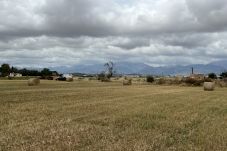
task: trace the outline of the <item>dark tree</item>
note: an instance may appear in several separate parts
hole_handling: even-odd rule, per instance
[[[113,76],[114,72],[114,63],[110,61],[110,62],[104,64],[104,65],[106,68],[105,72],[105,76],[109,79]]]
[[[154,81],[154,77],[152,76],[147,76],[146,81],[150,83],[153,83]]]
[[[11,68],[11,72],[16,73],[18,72],[18,69],[17,68],[12,66]]]
[[[29,70],[25,68],[17,71],[19,72],[17,73],[20,73],[24,76],[41,76],[41,73],[39,71],[35,70]]]
[[[28,70],[25,68],[20,70],[19,69],[19,73],[23,74],[21,75],[24,76],[30,76],[27,74],[29,74]]]
[[[48,68],[44,68],[41,72],[41,75],[44,76],[51,76],[52,74],[52,73]]]
[[[102,73],[98,74],[97,79],[98,77],[98,80],[104,81],[105,79],[105,75],[102,71]]]
[[[3,77],[8,76],[10,73],[10,68],[9,64],[2,64],[1,67],[1,72]]]
[[[17,68],[12,66],[11,69],[9,65],[10,64],[2,64],[0,68],[1,76],[6,77],[4,76],[8,76],[11,72],[15,73],[19,73],[23,75],[21,76],[43,76],[45,77],[54,75],[58,75],[57,71],[51,71],[47,68],[44,68],[41,72],[37,70],[30,70],[25,68],[21,69],[17,69]]]
[[[224,78],[227,78],[227,71],[223,72],[220,74],[220,76],[222,79]]]
[[[217,75],[215,73],[211,73],[207,75],[209,76],[208,77],[211,79],[217,79]]]

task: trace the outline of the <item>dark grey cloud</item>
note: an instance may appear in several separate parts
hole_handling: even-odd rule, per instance
[[[226,18],[227,8],[227,4],[225,0],[209,0],[211,1],[203,0],[199,0],[201,1],[195,0],[187,0],[187,5],[190,12],[192,13],[194,17],[201,27],[199,30],[207,32],[213,32],[222,31],[227,29],[227,22]]]
[[[111,45],[124,49],[128,50],[133,49],[140,47],[142,47],[149,46],[150,44],[150,39],[148,38],[139,37],[135,38],[136,37],[129,38],[125,37],[127,38],[121,38],[115,41],[116,42]]]
[[[27,0],[22,1],[16,0],[0,0],[0,63],[7,62],[20,65],[43,66],[72,65],[81,62],[93,61],[103,62],[108,60],[121,61],[136,61],[154,65],[165,65],[197,63],[206,63],[227,57],[227,22],[226,18],[227,10],[227,2],[224,0],[171,0],[107,0],[78,0],[74,1],[64,0],[41,0],[37,1]]]

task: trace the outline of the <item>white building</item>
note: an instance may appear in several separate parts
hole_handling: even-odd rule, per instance
[[[73,78],[73,75],[71,74],[63,74],[62,78],[63,77],[68,78]]]
[[[18,73],[11,73],[10,72],[9,77],[22,77],[22,74]]]

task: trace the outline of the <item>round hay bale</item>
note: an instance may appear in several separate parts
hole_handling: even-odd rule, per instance
[[[222,80],[218,81],[216,81],[217,85],[221,87],[227,87],[227,83]]]
[[[38,78],[30,78],[28,81],[28,86],[35,86],[40,84],[40,79]]]
[[[132,85],[132,79],[124,79],[123,81],[123,85]]]
[[[164,78],[159,78],[157,82],[157,84],[161,85],[166,83],[166,79]]]
[[[215,83],[213,82],[204,82],[204,91],[213,91],[215,88]]]
[[[73,78],[66,78],[66,81],[69,82],[73,82],[74,81]]]
[[[182,79],[184,78],[178,76],[174,78],[173,81],[174,84],[181,84],[182,83]]]

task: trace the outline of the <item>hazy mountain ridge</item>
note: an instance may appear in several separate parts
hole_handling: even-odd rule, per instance
[[[195,74],[196,73],[200,73],[207,74],[213,72],[218,74],[222,72],[227,70],[227,60],[221,60],[223,61],[218,61],[208,64],[205,65],[201,64],[195,64],[184,66],[173,66],[157,67],[153,67],[143,63],[137,63],[121,62],[115,63],[115,69],[116,73],[121,74],[142,74],[163,75],[187,75],[191,73],[191,69],[193,66]],[[87,65],[83,64],[79,64],[71,67],[63,67],[65,66],[50,68],[51,70],[55,70],[61,73],[77,73],[96,74],[101,72],[106,69],[105,68],[103,64],[97,63],[98,64]]]

